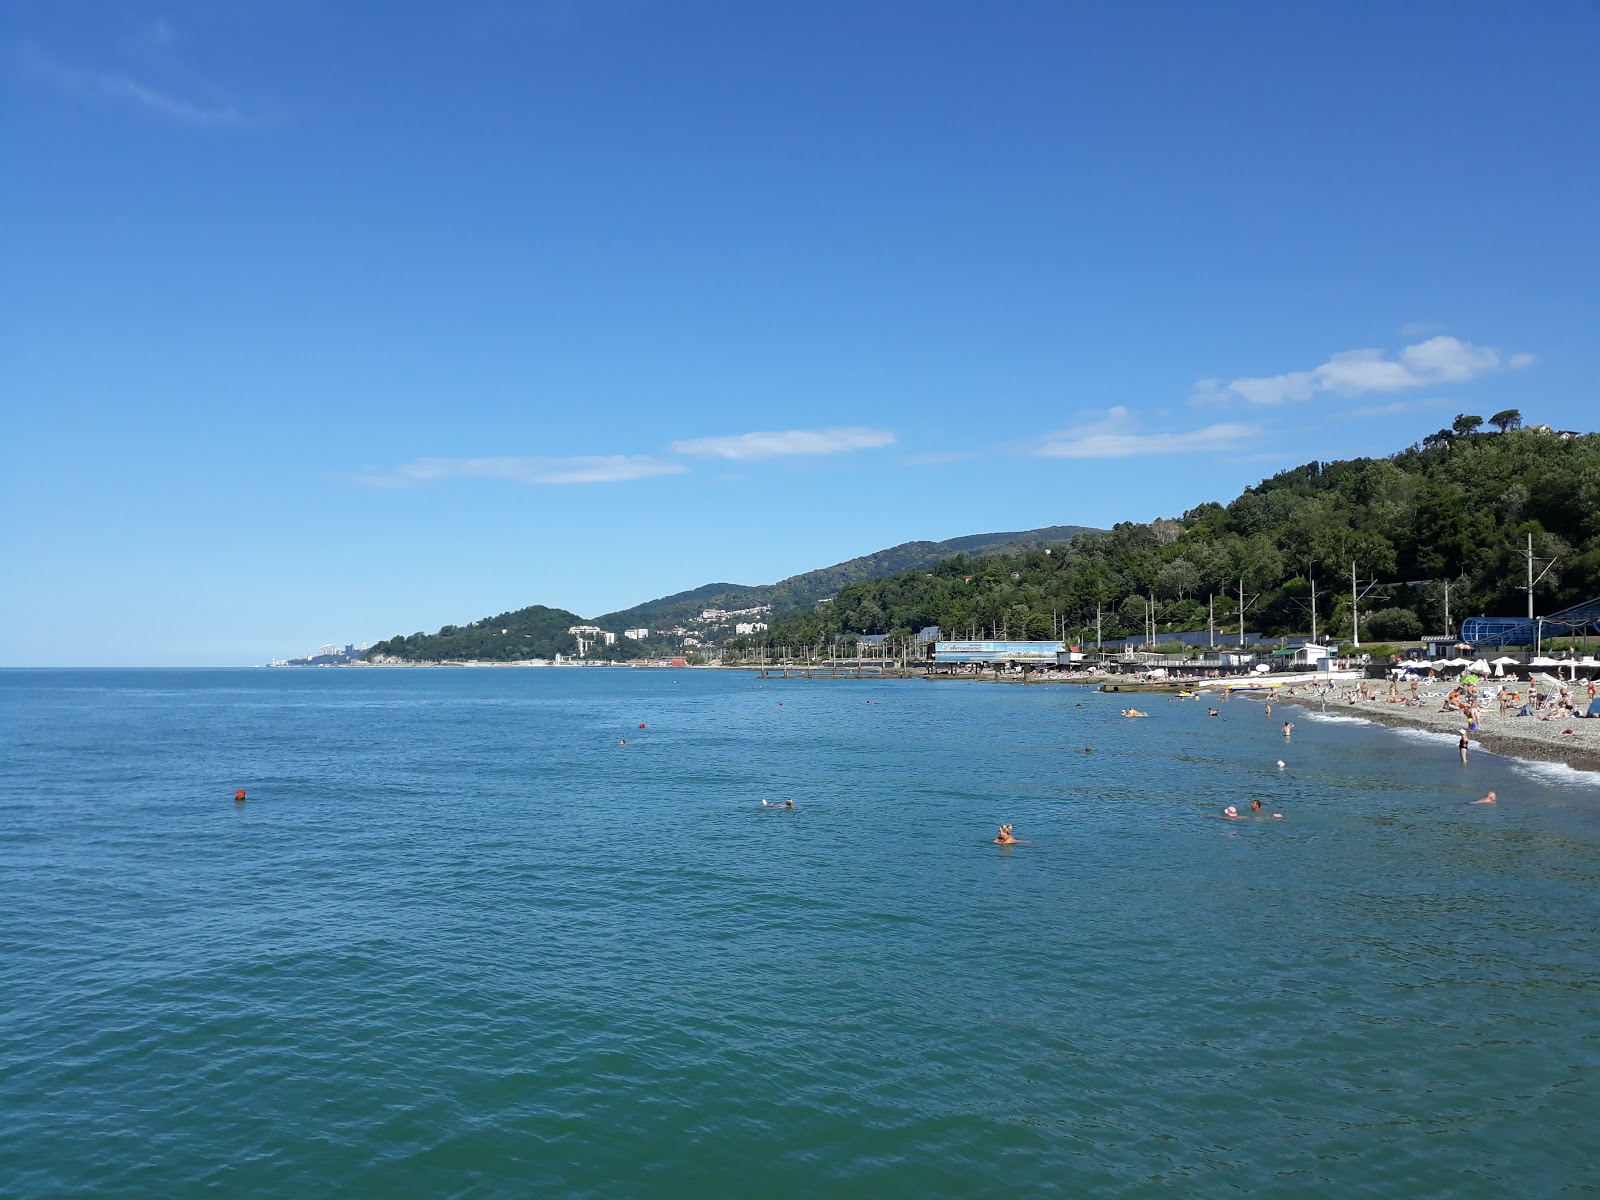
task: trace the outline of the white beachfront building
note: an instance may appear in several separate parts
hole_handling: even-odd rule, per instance
[[[1331,669],[1336,656],[1335,648],[1308,642],[1299,646],[1283,648],[1273,652],[1274,665],[1280,669]]]

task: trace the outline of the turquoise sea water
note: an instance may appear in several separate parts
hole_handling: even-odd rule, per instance
[[[781,681],[697,671],[267,671],[0,671],[0,1195],[465,1197],[1163,1195],[1548,1196],[1600,1188],[1600,780],[1480,755],[1463,770],[1449,742],[1299,714],[1290,746],[1256,705],[1234,700],[1213,720],[1201,706],[1148,696],[1149,721],[1118,718],[1124,699],[1063,686]],[[1255,795],[1284,821],[1226,822],[1216,814]],[[758,800],[790,795],[795,812],[761,812]],[[989,844],[1002,820],[1029,844]],[[1499,806],[1465,805],[1494,787]]]

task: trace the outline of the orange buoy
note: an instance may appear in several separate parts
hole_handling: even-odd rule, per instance
[[[638,728],[642,729],[646,729],[646,723],[640,722]]]
[[[234,798],[236,803],[244,803],[246,800],[246,790],[241,788],[236,791]]]

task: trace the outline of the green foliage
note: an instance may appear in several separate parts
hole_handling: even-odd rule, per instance
[[[1458,414],[1452,425],[1452,432],[1458,436],[1467,436],[1476,432],[1483,425],[1483,417],[1474,415]]]
[[[366,657],[394,657],[406,661],[512,661],[534,658],[552,659],[555,654],[577,655],[577,640],[566,630],[587,622],[573,613],[541,606],[533,606],[461,626],[445,625],[434,636],[420,633],[388,639],[373,646]],[[591,657],[602,656],[591,651]]]
[[[631,626],[670,627],[695,619],[705,608],[737,609],[771,604],[774,618],[811,609],[818,601],[851,584],[906,571],[930,568],[958,553],[994,553],[1035,549],[1069,541],[1078,533],[1093,532],[1082,526],[1055,526],[1021,532],[974,534],[938,542],[924,541],[910,542],[785,579],[775,584],[754,586],[717,582],[598,617],[594,623],[615,631]]]
[[[1469,420],[1459,432],[1446,429],[1389,458],[1310,463],[1266,479],[1227,504],[1203,503],[1176,521],[1120,524],[1101,534],[1079,534],[1066,546],[1007,555],[950,558],[931,566],[845,586],[833,602],[775,621],[766,641],[791,646],[814,645],[840,634],[887,633],[905,636],[935,624],[949,637],[1030,636],[1045,626],[1075,643],[1093,642],[1097,604],[1106,640],[1143,633],[1148,596],[1155,594],[1157,639],[1170,632],[1205,628],[1208,599],[1220,630],[1238,629],[1238,587],[1243,580],[1248,625],[1270,635],[1309,632],[1310,592],[1316,588],[1320,632],[1350,634],[1350,572],[1380,584],[1362,599],[1362,630],[1382,639],[1412,640],[1424,630],[1443,632],[1442,581],[1451,581],[1451,615],[1516,613],[1525,609],[1519,553],[1531,533],[1538,556],[1560,558],[1560,571],[1541,584],[1535,600],[1544,612],[1600,594],[1600,435],[1563,439],[1513,427],[1520,414],[1506,410],[1506,432],[1484,437]]]
[[[1422,621],[1415,611],[1404,608],[1394,607],[1377,610],[1365,617],[1363,624],[1366,631],[1373,637],[1402,642],[1419,640],[1423,634]]]
[[[1521,427],[1523,422],[1520,410],[1513,408],[1498,412],[1489,418],[1489,423],[1495,426],[1502,433]]]

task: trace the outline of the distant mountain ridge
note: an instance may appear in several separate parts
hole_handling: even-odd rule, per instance
[[[1068,542],[1077,534],[1104,532],[1086,526],[1058,525],[1023,531],[980,533],[938,541],[911,541],[765,585],[713,583],[596,617],[595,624],[618,631],[631,627],[657,628],[675,626],[694,618],[707,608],[738,609],[771,604],[774,618],[809,608],[847,585],[932,566],[957,554],[1020,552]]]
[[[912,541],[766,585],[713,583],[650,601],[588,621],[569,611],[535,605],[470,622],[467,626],[446,625],[434,634],[419,633],[387,639],[372,646],[367,657],[411,661],[510,661],[578,654],[578,642],[568,629],[589,623],[615,634],[642,627],[652,630],[651,639],[637,642],[619,637],[611,644],[593,646],[590,658],[628,658],[644,653],[679,653],[675,642],[664,641],[656,631],[688,624],[709,608],[729,610],[771,605],[773,619],[809,610],[844,587],[902,572],[929,568],[958,554],[1018,553],[1071,541],[1076,534],[1104,532],[1085,526],[1053,526],[1024,531],[973,534],[940,541]]]

